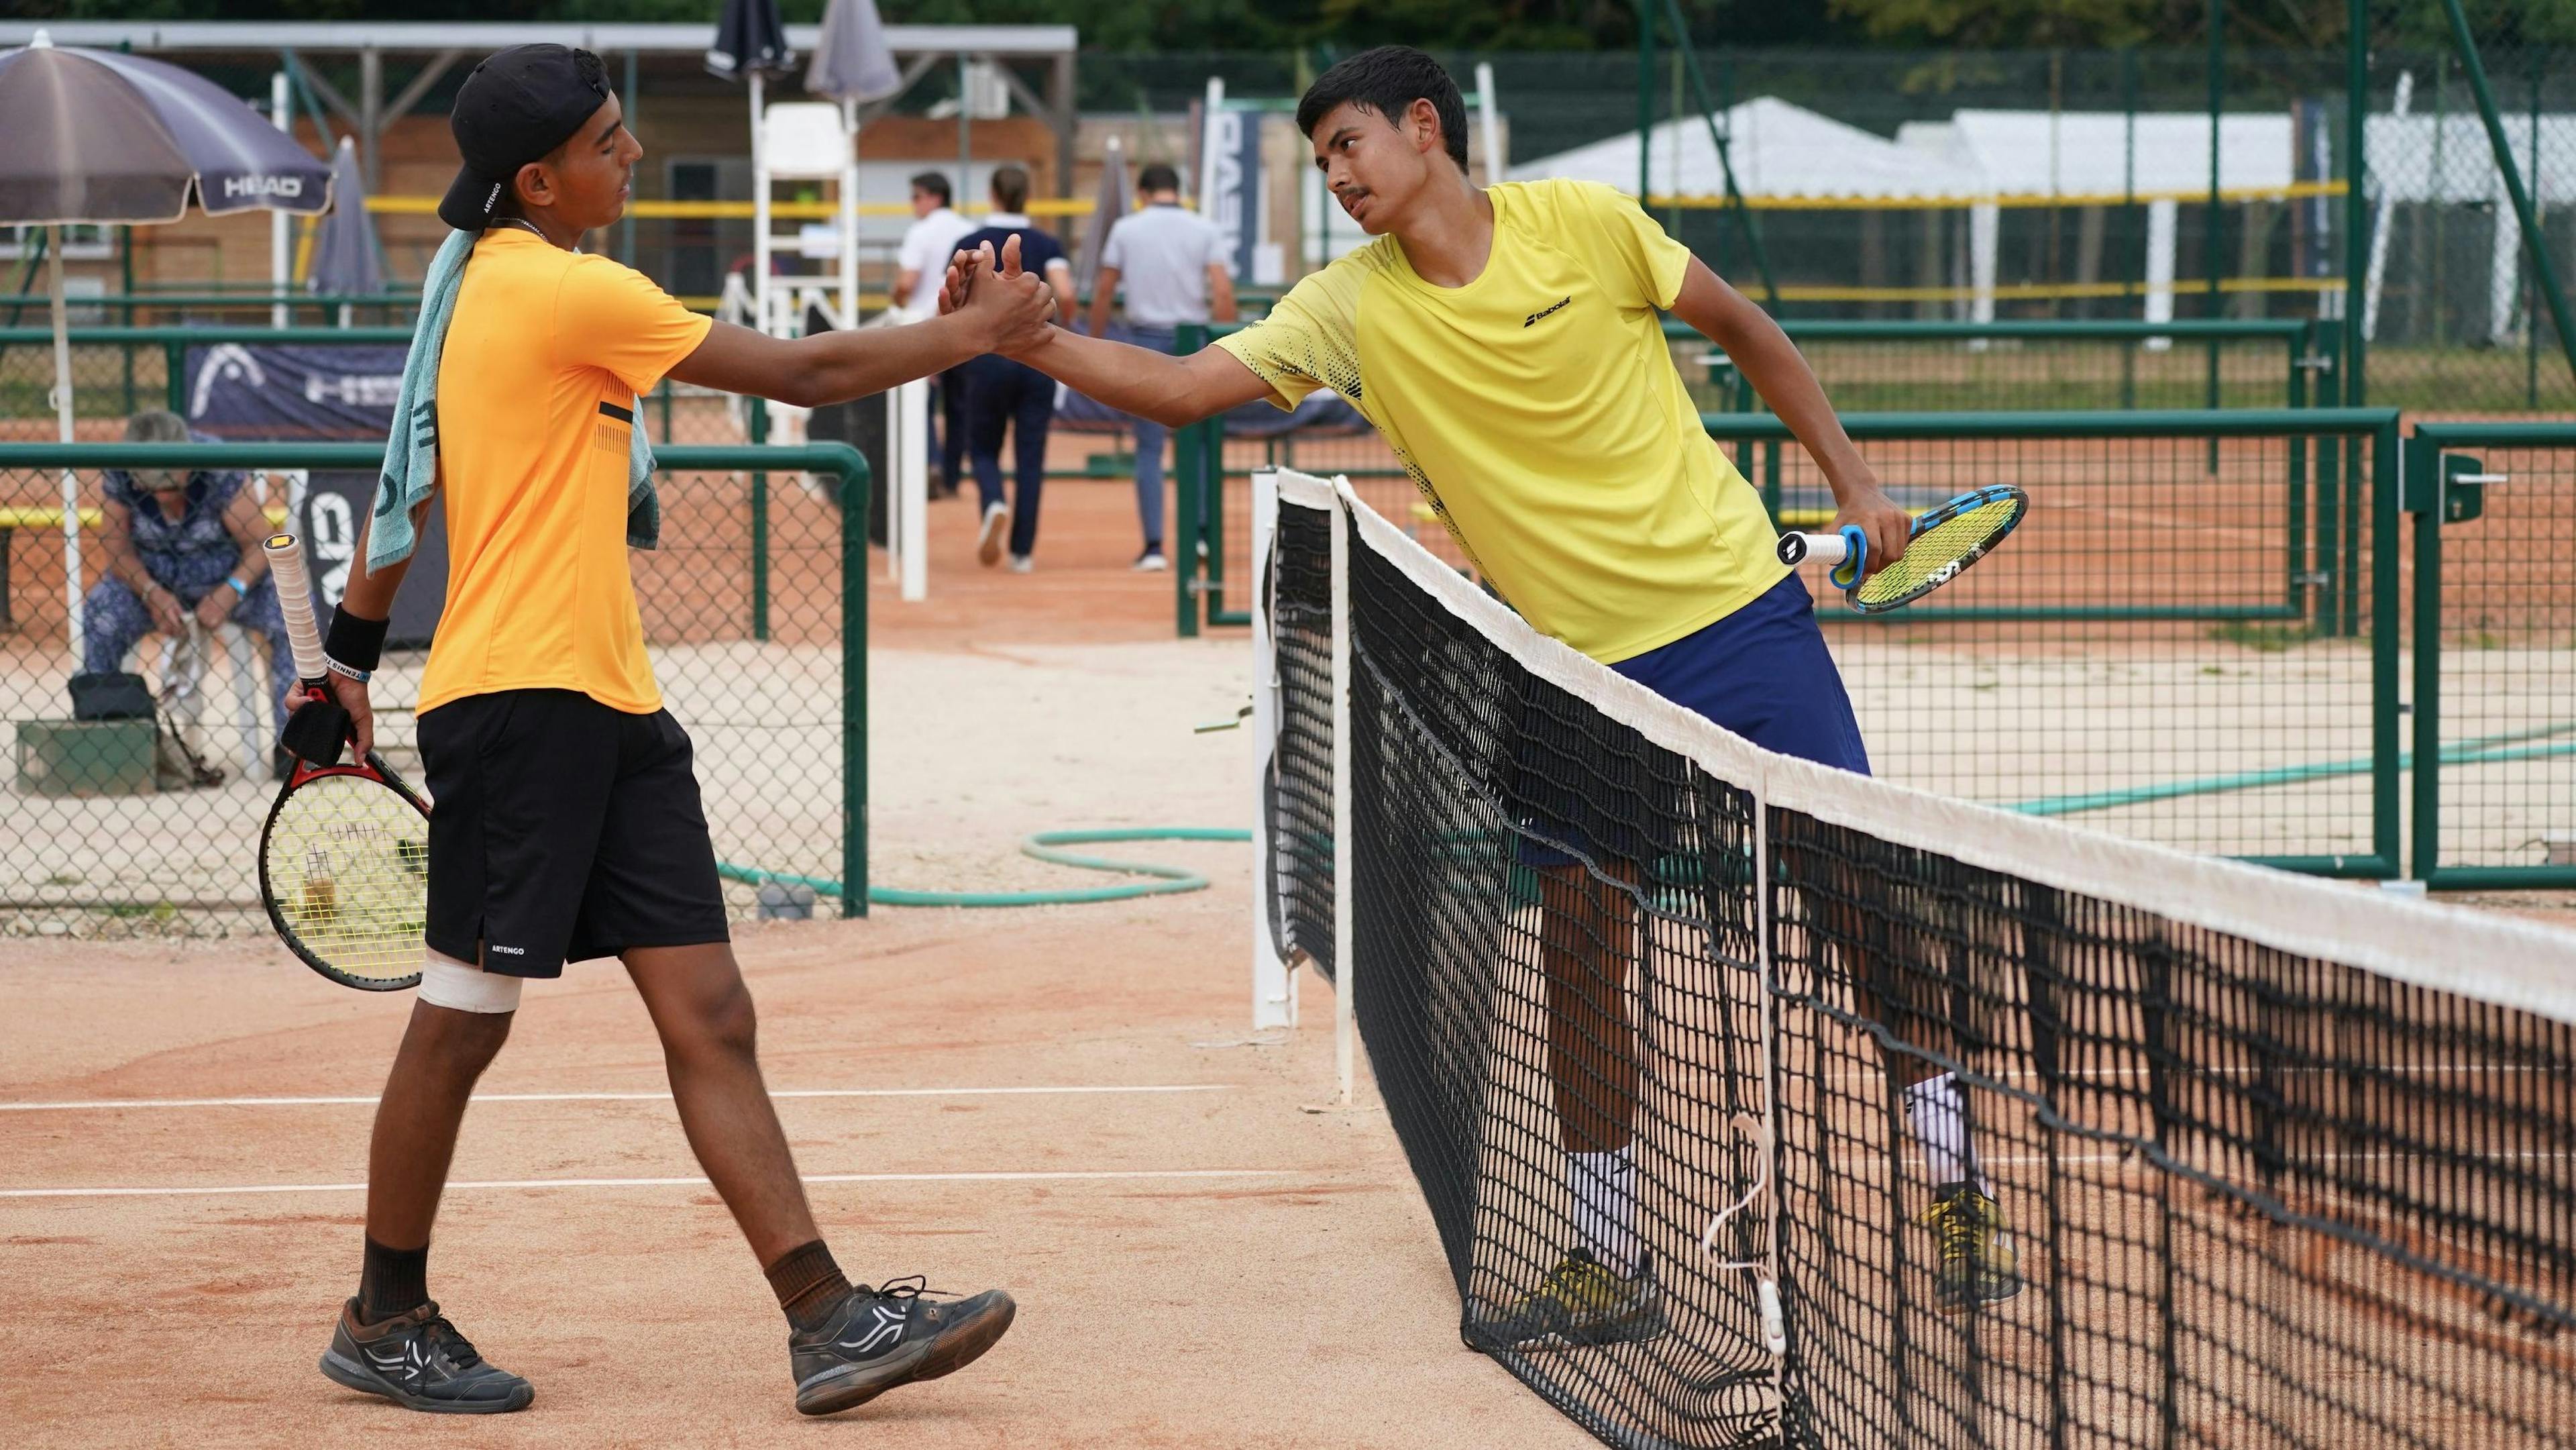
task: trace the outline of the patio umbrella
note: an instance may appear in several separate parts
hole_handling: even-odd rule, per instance
[[[61,255],[64,225],[169,223],[182,219],[192,200],[211,216],[262,209],[312,214],[329,207],[331,170],[233,94],[186,70],[129,54],[53,46],[42,30],[26,48],[0,51],[0,157],[0,225],[45,226],[55,361],[54,401],[61,440],[74,440],[74,413]],[[83,643],[78,491],[75,475],[66,469],[62,479],[70,647],[77,655]]]
[[[333,209],[323,217],[316,234],[307,281],[308,290],[321,294],[362,295],[377,293],[383,285],[379,243],[365,205],[362,174],[352,136],[341,137],[332,165]],[[348,321],[348,308],[342,307],[343,325]]]

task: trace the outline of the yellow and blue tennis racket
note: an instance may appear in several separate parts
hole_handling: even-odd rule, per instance
[[[1778,558],[1792,567],[1810,559],[1833,565],[1828,577],[1859,613],[1879,613],[1901,608],[1952,580],[2013,532],[2028,510],[2028,497],[2020,488],[2000,484],[1961,495],[1915,517],[1906,549],[1899,558],[1869,573],[1867,539],[1860,527],[1847,525],[1837,534],[1784,533],[1778,543]]]

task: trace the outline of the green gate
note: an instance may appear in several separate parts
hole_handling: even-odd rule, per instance
[[[2576,423],[2425,423],[2407,440],[2405,507],[2413,517],[2413,874],[2438,889],[2576,887]]]

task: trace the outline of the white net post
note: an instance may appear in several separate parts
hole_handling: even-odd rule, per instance
[[[1331,518],[1330,568],[1332,731],[1332,844],[1335,1057],[1339,1105],[1353,1105],[1356,1051],[1355,997],[1358,973],[1353,944],[1354,922],[1351,735],[1352,642],[1349,581],[1351,523],[1346,488],[1338,480]]]
[[[1274,769],[1279,734],[1278,665],[1272,627],[1273,552],[1278,522],[1277,472],[1263,468],[1252,475],[1251,534],[1254,607],[1251,612],[1251,634],[1254,659],[1251,726],[1254,738],[1253,804],[1252,1017],[1254,1031],[1296,1027],[1298,1012],[1293,970],[1278,951],[1276,914],[1273,907],[1278,876],[1268,788]]]

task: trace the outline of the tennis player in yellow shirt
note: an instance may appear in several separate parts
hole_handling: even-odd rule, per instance
[[[1014,356],[1108,406],[1175,427],[1261,397],[1286,407],[1330,387],[1370,419],[1485,579],[1534,627],[1765,748],[1867,773],[1860,733],[1801,580],[1775,557],[1776,534],[1758,496],[1705,433],[1661,331],[1659,312],[1675,315],[1721,347],[1816,460],[1838,502],[1836,524],[1863,528],[1874,561],[1901,555],[1910,525],[1850,441],[1813,374],[1780,327],[1619,193],[1596,184],[1555,180],[1476,187],[1467,180],[1463,101],[1453,80],[1422,51],[1390,45],[1336,63],[1305,92],[1296,115],[1333,196],[1374,240],[1302,281],[1262,320],[1185,359],[1054,329]],[[1666,1326],[1653,1262],[1638,1233],[1634,1119],[1640,1059],[1625,1000],[1636,907],[1563,853],[1523,851],[1544,881],[1550,1060],[1576,1245],[1519,1303],[1470,1307],[1469,1339],[1488,1348],[1526,1349],[1653,1338]],[[1948,1074],[1901,1055],[1889,1063],[1937,1194],[1923,1216],[1940,1241],[1939,1303],[1954,1313],[2019,1292],[2013,1248],[1970,1146],[1962,1095]],[[1513,807],[1560,840],[1583,808],[1538,788]],[[985,268],[962,253],[951,269],[942,307],[963,306]]]

